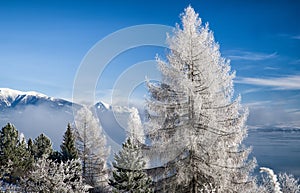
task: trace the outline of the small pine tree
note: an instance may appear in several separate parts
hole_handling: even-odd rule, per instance
[[[29,138],[27,144],[27,151],[30,152],[31,155],[34,156],[34,146],[33,142],[31,138]]]
[[[136,143],[129,137],[123,145],[122,149],[119,153],[115,155],[115,162],[112,163],[115,169],[113,172],[113,178],[109,180],[109,184],[113,187],[113,191],[116,192],[140,193],[145,192],[154,192],[151,188],[152,181],[148,176],[143,170],[145,166],[145,162],[143,159],[140,149]]]
[[[19,140],[18,145],[17,143],[16,156],[19,158],[14,161],[16,166],[14,170],[14,175],[17,176],[18,176],[18,178],[22,177],[28,173],[32,168],[34,162],[34,158],[28,150],[27,147],[26,139],[25,139],[24,135],[21,134]]]
[[[52,153],[53,152],[51,140],[45,135],[43,134],[41,134],[34,140],[33,145],[33,153],[36,160],[45,156],[48,158]]]
[[[6,164],[10,160],[15,160],[16,151],[18,143],[18,133],[17,129],[11,124],[9,123],[5,126],[4,126],[0,132],[0,164],[1,166]]]
[[[72,129],[70,123],[69,123],[67,127],[67,129],[63,137],[63,142],[61,146],[60,145],[61,150],[62,160],[65,161],[74,159],[78,159],[78,152],[75,145],[75,137],[72,131]]]

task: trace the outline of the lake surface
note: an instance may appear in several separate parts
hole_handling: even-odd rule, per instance
[[[252,146],[253,148],[252,156],[256,157],[258,163],[258,167],[267,167],[273,169],[277,174],[280,172],[286,172],[294,175],[295,177],[300,178],[300,129],[277,129],[248,129],[248,136],[244,143],[248,146]]]

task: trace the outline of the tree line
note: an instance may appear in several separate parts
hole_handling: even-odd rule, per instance
[[[153,192],[152,183],[151,179],[145,171],[145,162],[138,142],[133,136],[129,135],[120,152],[115,155],[115,160],[113,163],[114,171],[107,167],[109,149],[106,145],[106,139],[102,132],[101,126],[89,108],[83,107],[75,115],[76,121],[73,128],[69,123],[64,134],[62,143],[60,146],[60,151],[53,150],[51,141],[45,134],[41,134],[33,140],[31,139],[26,140],[23,134],[18,131],[15,126],[9,123],[0,130],[0,161],[2,190],[6,192],[105,192],[121,190],[132,192]],[[131,121],[131,125],[137,125]]]
[[[70,124],[68,126],[64,135],[64,139],[61,145],[61,151],[53,151],[51,140],[46,135],[41,134],[33,140],[31,139],[26,140],[23,134],[19,134],[18,130],[13,125],[9,123],[0,130],[0,158],[2,189],[9,190],[13,190],[23,192],[58,192],[64,190],[79,190],[84,188],[81,175],[81,164],[78,158],[78,153],[75,147],[74,141],[75,139],[73,133],[72,135]]]

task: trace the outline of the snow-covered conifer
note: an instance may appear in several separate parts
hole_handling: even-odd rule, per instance
[[[122,150],[117,154],[115,154],[115,160],[113,163],[114,168],[113,173],[113,177],[109,180],[109,184],[113,187],[113,192],[126,193],[147,193],[153,192],[151,185],[151,180],[148,176],[144,171],[145,163],[142,156],[141,149],[138,145],[139,142],[130,137],[128,137],[126,141],[122,146]]]
[[[233,79],[236,74],[231,72],[229,61],[222,57],[219,50],[219,45],[215,42],[214,37],[207,24],[203,26],[201,20],[190,5],[181,16],[183,26],[177,25],[173,36],[167,37],[170,50],[166,61],[157,59],[162,78],[162,83],[149,83],[150,97],[148,101],[148,108],[149,120],[147,124],[147,135],[152,140],[151,149],[148,154],[154,164],[151,172],[158,185],[157,191],[168,192],[201,192],[204,188],[211,187],[218,192],[246,192],[251,190],[255,185],[249,173],[255,165],[254,161],[247,161],[250,150],[242,147],[242,142],[247,133],[245,123],[247,116],[247,111],[240,106],[240,98],[233,100]]]

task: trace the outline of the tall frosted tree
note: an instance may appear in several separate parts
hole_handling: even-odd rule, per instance
[[[106,139],[102,132],[102,128],[100,124],[94,116],[91,110],[87,107],[83,107],[77,112],[75,116],[76,134],[76,139],[77,147],[79,152],[79,156],[82,161],[82,169],[84,181],[90,186],[94,187],[94,190],[105,188],[107,185],[107,174],[106,163],[109,152],[108,148],[106,146]]]
[[[233,101],[233,79],[236,74],[231,72],[229,61],[222,57],[219,50],[219,45],[215,42],[213,34],[209,29],[208,24],[204,25],[190,5],[181,16],[182,25],[177,25],[173,35],[168,37],[168,42],[170,50],[166,60],[157,59],[158,65],[162,75],[162,81],[158,83],[149,83],[150,97],[148,101],[148,108],[149,120],[147,124],[149,136],[151,140],[151,150],[147,152],[155,164],[150,171],[157,183],[157,191],[168,192],[251,192],[255,186],[249,173],[255,165],[255,161],[247,161],[250,150],[242,146],[242,142],[247,133],[245,123],[247,116],[247,111],[240,106],[240,96]]]

